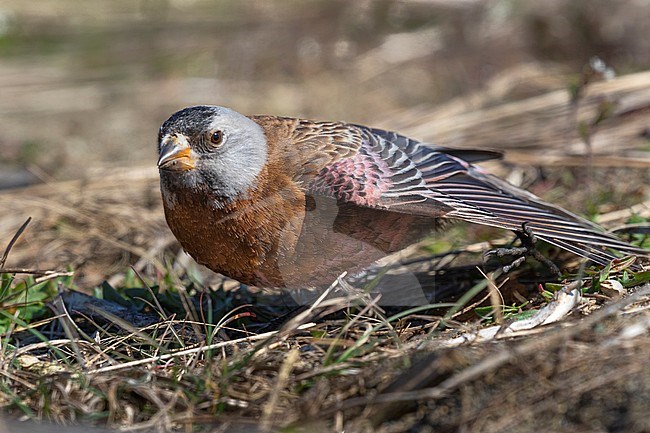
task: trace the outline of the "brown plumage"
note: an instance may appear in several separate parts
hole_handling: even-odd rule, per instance
[[[356,272],[387,254],[402,249],[440,226],[442,222],[457,219],[518,231],[525,222],[539,238],[599,263],[606,263],[615,257],[609,250],[632,254],[648,253],[605,233],[597,226],[485,172],[471,163],[499,157],[496,152],[450,149],[426,145],[392,132],[337,122],[319,122],[270,116],[245,116],[223,107],[198,105],[176,112],[161,127],[159,139],[161,186],[167,222],[184,249],[198,262],[218,272],[247,284],[270,287],[311,287],[328,285],[343,271]]]

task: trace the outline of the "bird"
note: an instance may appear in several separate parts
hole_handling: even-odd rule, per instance
[[[196,262],[247,285],[278,288],[327,287],[343,272],[357,273],[383,257],[402,249],[457,220],[509,230],[522,235],[530,233],[536,238],[605,266],[619,254],[647,256],[648,252],[608,234],[599,226],[487,172],[475,163],[502,157],[502,153],[489,150],[455,149],[417,141],[399,133],[345,122],[312,120],[268,115],[243,115],[231,109],[214,105],[202,105],[184,108],[170,116],[159,129],[158,142],[160,185],[166,222],[183,248]]]

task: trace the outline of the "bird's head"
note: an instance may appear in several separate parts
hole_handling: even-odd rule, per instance
[[[186,108],[175,113],[163,123],[159,131],[158,144],[159,157],[158,163],[164,195],[166,189],[181,193],[188,188],[194,191],[209,190],[216,196],[228,200],[232,200],[248,192],[253,186],[267,159],[267,142],[263,129],[248,117],[227,108],[216,106],[195,106]]]

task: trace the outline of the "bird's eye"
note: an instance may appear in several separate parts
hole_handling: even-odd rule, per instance
[[[222,131],[218,130],[213,132],[210,135],[210,142],[214,145],[219,145],[222,143],[223,139],[223,135]]]

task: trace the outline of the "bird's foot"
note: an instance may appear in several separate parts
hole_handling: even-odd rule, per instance
[[[562,274],[557,266],[549,259],[540,253],[535,246],[537,239],[532,230],[526,223],[522,223],[522,231],[514,231],[521,243],[521,247],[497,248],[484,253],[486,257],[493,256],[499,257],[512,256],[518,256],[509,264],[502,267],[503,272],[507,273],[521,265],[525,260],[527,256],[531,256],[548,268],[553,274],[560,278]]]

